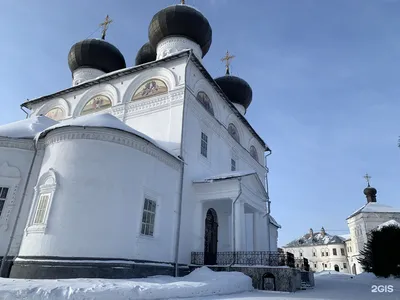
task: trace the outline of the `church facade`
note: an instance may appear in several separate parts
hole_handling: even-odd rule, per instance
[[[25,278],[109,277],[117,278],[164,274],[180,274],[186,270],[193,252],[204,252],[204,264],[216,264],[217,251],[276,251],[279,224],[272,218],[268,194],[266,158],[272,151],[246,120],[245,114],[252,101],[252,89],[246,81],[229,73],[229,61],[232,57],[226,54],[227,68],[225,76],[212,78],[201,62],[211,46],[212,30],[207,20],[198,10],[186,5],[173,5],[156,13],[149,25],[149,41],[138,52],[135,66],[126,68],[124,57],[117,48],[103,39],[86,39],[72,46],[67,60],[73,76],[71,88],[22,103],[21,107],[29,110],[26,120],[0,126],[0,202],[2,210],[0,215],[2,276]]]
[[[329,270],[353,274],[355,275],[364,272],[362,267],[358,260],[361,256],[360,254],[368,240],[368,233],[383,226],[400,223],[400,209],[383,204],[377,203],[376,198],[377,190],[369,185],[369,178],[368,173],[365,177],[368,182],[368,186],[364,189],[364,193],[367,199],[367,203],[353,213],[347,218],[347,222],[350,234],[342,235],[328,235],[322,227],[321,232],[316,234],[310,228],[310,233],[304,235],[284,246],[283,249],[294,254],[298,258],[307,258],[311,269],[317,272]]]

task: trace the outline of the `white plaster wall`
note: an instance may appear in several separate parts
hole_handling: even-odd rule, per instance
[[[198,250],[197,242],[193,242],[193,216],[196,211],[196,205],[197,197],[193,187],[193,180],[205,178],[208,176],[230,172],[230,162],[233,152],[237,158],[237,170],[256,170],[263,182],[263,177],[265,170],[262,165],[256,162],[245,149],[236,143],[230,136],[225,128],[200,105],[188,88],[186,91],[184,117],[185,122],[184,127],[183,156],[186,163],[185,168],[185,173],[182,222],[181,234],[180,263],[188,263],[190,260],[190,253],[194,248]],[[204,158],[200,153],[200,144],[201,132],[207,133],[208,139],[208,157]],[[261,231],[265,233],[264,241],[268,241],[268,233],[266,229]],[[266,250],[265,246],[269,245],[263,245],[263,250]]]
[[[176,208],[179,177],[179,171],[168,166],[154,157],[130,147],[95,139],[103,134],[110,134],[118,138],[133,138],[138,141],[140,147],[146,147],[146,143],[129,134],[105,129],[62,128],[51,132],[45,138],[48,144],[45,150],[40,176],[52,168],[56,172],[58,184],[50,211],[46,232],[42,233],[29,232],[24,236],[19,256],[50,256],[119,258],[164,261],[173,261],[174,240],[170,238],[176,223]],[[149,195],[157,204],[154,237],[141,237],[140,232],[144,197]],[[73,133],[94,133],[94,139],[69,139]],[[166,156],[154,147],[153,152]],[[55,139],[61,140],[57,143],[52,143]]]
[[[271,241],[270,248],[271,250],[269,251],[277,251],[278,247],[278,228],[272,224],[270,224],[270,243]]]
[[[185,66],[187,58],[182,58],[176,60],[164,63],[160,66],[144,70],[115,79],[111,79],[106,83],[101,83],[85,89],[79,89],[61,96],[38,103],[32,105],[32,111],[31,116],[45,114],[54,107],[60,107],[67,112],[66,119],[78,116],[86,103],[94,96],[100,94],[104,94],[111,98],[113,105],[111,108],[98,112],[99,113],[107,112],[117,117],[135,129],[140,131],[158,141],[172,151],[177,152],[180,147],[182,111],[183,93]],[[151,78],[161,79],[167,84],[169,92],[165,94],[147,98],[131,102],[131,98],[140,85]]]
[[[28,179],[28,173],[34,156],[33,145],[33,141],[29,140],[21,140],[0,138],[0,186],[9,187],[9,191],[0,219],[0,256],[5,255],[11,236],[12,229],[17,219],[18,210],[22,200],[24,189]],[[12,245],[8,254],[12,256],[16,255],[20,246],[23,232],[30,206],[30,198],[27,198],[23,204],[17,226]],[[32,169],[31,179],[37,177],[38,167],[41,161],[37,160]],[[27,186],[27,195],[29,195],[32,188],[31,184]]]

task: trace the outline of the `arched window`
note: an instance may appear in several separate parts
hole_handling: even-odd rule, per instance
[[[56,121],[62,120],[65,116],[64,110],[63,109],[59,107],[54,107],[56,108],[53,108],[45,114],[45,116],[52,119]]]
[[[90,99],[85,105],[80,114],[80,115],[84,115],[100,111],[108,108],[112,106],[112,102],[110,98],[106,96],[102,95],[97,95]]]
[[[214,116],[214,113],[211,101],[208,96],[204,92],[200,91],[197,95],[197,97],[196,98],[209,113]]]
[[[240,142],[240,140],[238,132],[236,126],[234,124],[230,123],[228,127],[228,132],[239,144]]]
[[[162,80],[158,79],[150,79],[142,84],[135,92],[132,98],[132,101],[154,96],[156,95],[163,94],[168,92],[168,88],[167,86]]]
[[[252,158],[253,156],[253,160],[254,158],[257,162],[259,161],[258,156],[257,150],[256,150],[255,146],[252,145],[250,148],[250,154]]]

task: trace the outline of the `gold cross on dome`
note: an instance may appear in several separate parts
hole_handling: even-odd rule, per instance
[[[370,186],[370,182],[371,176],[367,175],[369,174],[367,172],[365,176],[363,176],[364,180],[365,178],[366,180],[369,188]]]
[[[234,55],[230,55],[228,50],[226,53],[226,54],[221,60],[223,63],[225,60],[226,71],[226,75],[229,75],[230,73],[230,68],[229,70],[230,64],[230,60],[231,60],[236,57]]]
[[[104,22],[99,25],[103,27],[102,32],[102,38],[104,41],[106,34],[106,33],[108,29],[109,24],[113,22],[114,21],[109,18],[109,15],[107,15]]]

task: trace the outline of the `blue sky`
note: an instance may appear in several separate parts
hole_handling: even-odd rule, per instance
[[[312,228],[318,231],[323,225],[329,233],[338,234],[347,233],[346,217],[367,201],[362,192],[366,184],[362,175],[370,172],[372,185],[378,189],[378,202],[399,207],[400,151],[397,147],[397,138],[400,133],[399,118],[400,100],[400,2],[396,0],[338,0],[334,1],[306,0],[245,1],[233,0],[187,0],[188,4],[196,6],[208,18],[213,29],[213,44],[203,63],[213,76],[223,75],[224,68],[220,60],[228,48],[236,57],[232,63],[232,73],[247,80],[253,89],[253,100],[246,117],[272,149],[273,153],[269,158],[270,193],[273,215],[282,226],[279,235],[279,245],[286,243]],[[113,20],[106,39],[116,45],[124,55],[128,66],[133,65],[137,50],[147,39],[147,27],[153,15],[165,6],[179,2],[172,0],[146,1],[121,0],[117,1],[92,0],[48,1],[20,1],[4,0],[1,4],[0,26],[3,40],[0,50],[1,66],[0,70],[1,96],[0,125],[25,117],[18,105],[29,98],[34,98],[66,88],[71,85],[71,76],[67,63],[67,53],[74,43],[89,36],[108,13]]]

